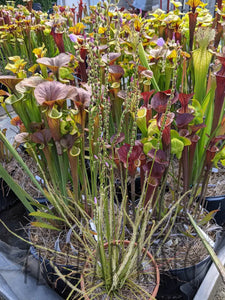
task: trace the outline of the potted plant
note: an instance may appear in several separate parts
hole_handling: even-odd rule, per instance
[[[17,142],[23,143],[27,150],[33,157],[40,170],[40,177],[44,180],[45,189],[39,184],[16,152],[1,134],[1,138],[31,178],[33,182],[54,208],[38,203],[24,192],[21,196],[21,190],[18,185],[14,185],[14,190],[37,221],[32,223],[36,228],[56,231],[65,225],[80,243],[83,250],[91,255],[96,247],[101,249],[101,256],[104,250],[103,237],[107,232],[108,247],[107,251],[111,252],[112,243],[116,240],[126,239],[124,234],[126,223],[123,219],[126,215],[123,208],[118,216],[112,211],[110,223],[118,221],[124,229],[121,233],[115,226],[115,232],[109,233],[109,223],[102,223],[102,216],[96,207],[96,199],[100,199],[99,208],[104,206],[105,210],[104,215],[108,214],[108,197],[110,196],[110,205],[113,209],[115,196],[113,172],[109,172],[106,167],[111,164],[113,170],[114,159],[110,156],[114,151],[104,151],[105,146],[112,128],[102,126],[105,124],[96,113],[103,108],[97,97],[101,90],[100,75],[98,81],[100,89],[92,87],[92,94],[88,86],[78,87],[61,82],[71,80],[71,72],[78,66],[72,62],[70,56],[61,54],[53,59],[38,59],[42,75],[25,78],[24,63],[16,58],[11,60],[20,68],[20,72],[15,71],[11,64],[10,69],[17,73],[18,77],[2,77],[1,80],[9,89],[7,102],[11,104],[20,117],[24,129],[16,138]],[[141,217],[137,215],[134,228],[135,234],[128,247],[129,255],[123,249],[126,243],[118,243],[123,248],[122,254],[128,261],[127,272],[120,275],[126,285],[127,279],[133,276],[134,270],[139,272],[139,268],[143,269],[142,262],[145,256],[145,247],[150,239],[143,235],[141,239],[137,234],[137,229],[145,214],[147,223],[148,213],[140,211]],[[98,236],[102,236],[101,243],[98,247],[92,235],[85,234],[90,240],[87,248],[86,239],[82,239],[73,228],[74,223],[85,232],[95,214]],[[89,175],[86,166],[85,157],[87,149],[89,160]],[[159,282],[159,275],[156,267],[156,283],[155,296]],[[118,283],[114,279],[112,292],[118,289]],[[1,166],[1,174],[8,180],[8,175]],[[137,256],[140,250],[144,250],[143,258]],[[96,153],[102,154],[102,160],[98,161]],[[104,140],[100,140],[103,131],[107,134]],[[99,122],[99,128],[93,128],[93,123]],[[123,195],[123,207],[126,207],[126,197]],[[96,102],[92,100],[90,109],[89,105],[92,97],[95,97]],[[35,234],[31,233],[31,237],[35,242]],[[110,270],[110,277],[115,272],[115,270]],[[112,190],[108,196],[108,186]],[[45,72],[49,68],[53,73]],[[45,248],[38,243],[38,248]],[[143,224],[143,233],[145,233],[145,225]],[[109,110],[107,118],[112,114]],[[150,291],[145,292],[150,297]],[[56,252],[49,248],[53,254]],[[68,99],[73,102],[68,104]],[[36,206],[38,211],[33,211]],[[147,256],[152,258],[147,251]],[[94,131],[94,138],[91,137]],[[19,86],[15,85],[20,82]]]
[[[196,94],[191,94],[179,93],[178,98],[174,91],[171,97],[171,91],[157,92],[150,101],[153,112],[157,110],[156,121],[151,122],[148,128],[143,127],[143,121],[146,125],[146,116],[139,127],[142,133],[146,154],[157,157],[157,153],[158,149],[162,149],[165,153],[163,159],[169,159],[169,153],[175,154],[180,161],[179,172],[174,175],[176,184],[173,187],[170,180],[170,187],[176,194],[181,186],[184,192],[190,189],[191,198],[185,198],[188,204],[184,204],[183,209],[189,211],[195,204],[195,200],[200,188],[200,201],[203,206],[209,178],[215,154],[218,152],[217,158],[222,157],[223,150],[223,144],[220,142],[220,153],[219,148],[215,147],[219,141],[224,141],[224,135],[218,134],[223,113],[219,117],[213,114],[213,103],[217,98],[219,86],[216,87],[211,80],[211,76],[209,74],[208,89],[206,90],[207,82],[198,83],[198,81],[205,80],[207,74],[209,70],[209,61],[213,56],[207,49],[210,39],[214,39],[213,30],[207,29],[199,28],[196,34],[195,43],[201,46],[193,51],[193,58],[195,74],[195,80],[190,73],[189,81],[193,80],[194,85],[189,85],[190,92],[194,91]],[[160,135],[160,127],[163,128],[162,139],[162,143],[159,148],[155,138]],[[179,111],[173,107],[178,99],[181,103],[181,107]],[[179,66],[177,62],[173,65],[177,66],[176,75],[179,81]],[[220,96],[220,105],[223,106],[225,96]],[[142,56],[143,65],[148,66],[145,60],[144,56]],[[188,107],[188,103],[193,97],[192,106]],[[182,81],[181,88],[188,87],[188,84],[183,85],[184,81]],[[224,110],[214,109],[215,114]],[[192,297],[197,287],[197,286],[191,291]],[[143,47],[140,47],[140,54],[143,55],[143,51]],[[175,82],[175,86],[180,88],[179,82]],[[171,128],[171,123],[175,121],[176,125]],[[185,67],[183,77],[187,76]],[[203,99],[202,105],[196,99],[200,100]],[[203,62],[202,58],[203,56],[207,58]],[[221,91],[224,95],[224,85]],[[180,178],[181,173],[183,177],[181,183]],[[161,198],[160,203],[164,199],[161,194]],[[159,212],[164,205],[161,204]],[[143,118],[141,111],[139,115]],[[205,125],[202,123],[205,118]],[[162,47],[167,48],[162,43]],[[178,59],[183,59],[181,55]],[[160,68],[159,63],[156,68]],[[212,127],[212,123],[217,124]],[[174,276],[173,270],[171,275]],[[154,70],[154,66],[150,68]],[[177,111],[177,115],[173,114]],[[151,153],[147,152],[151,149]],[[168,181],[168,173],[166,177]],[[191,280],[187,278],[185,281]],[[171,283],[167,286],[171,287]],[[160,298],[160,290],[158,295]],[[215,94],[215,87],[217,91]],[[145,101],[144,93],[143,97]]]

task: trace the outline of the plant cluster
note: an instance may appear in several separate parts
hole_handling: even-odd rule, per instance
[[[74,253],[72,237],[77,239],[95,267],[86,273],[86,283],[97,276],[96,282],[91,281],[88,292],[91,296],[105,293],[119,297],[121,287],[132,287],[137,299],[144,292],[132,278],[141,270],[146,259],[146,249],[150,249],[155,237],[165,240],[168,236],[177,216],[183,212],[194,213],[193,209],[197,207],[196,198],[200,196],[199,206],[204,202],[208,181],[213,163],[225,163],[224,131],[223,124],[224,120],[225,54],[223,29],[224,3],[218,2],[217,15],[214,20],[201,1],[187,1],[192,10],[183,16],[179,10],[179,2],[173,2],[175,9],[167,14],[160,10],[148,14],[147,18],[124,11],[117,11],[116,6],[103,2],[91,8],[90,15],[83,18],[83,6],[80,0],[77,20],[72,9],[57,7],[47,23],[42,13],[33,13],[33,19],[25,7],[0,10],[4,22],[0,32],[3,43],[1,49],[3,63],[7,61],[5,69],[14,74],[0,76],[0,81],[8,90],[1,90],[2,101],[6,104],[11,104],[18,117],[10,121],[20,129],[15,141],[23,144],[38,166],[44,185],[39,183],[0,131],[0,137],[4,144],[12,153],[52,206],[44,206],[22,193],[17,185],[18,194],[26,207],[37,220],[33,225],[57,231],[62,228],[62,223],[68,228],[67,241]],[[21,57],[11,49],[12,38],[21,50]],[[0,175],[11,183],[4,169],[0,164]],[[161,226],[171,217],[171,226],[166,226],[166,234]],[[123,243],[126,239],[131,239],[128,247]],[[20,21],[20,28],[15,26]],[[77,286],[72,290],[79,291]]]
[[[0,37],[1,45],[0,49],[1,65],[1,71],[4,72],[4,66],[9,62],[9,58],[13,56],[20,56],[21,58],[26,60],[26,69],[29,69],[34,63],[36,59],[41,57],[44,55],[51,57],[53,57],[62,52],[73,51],[73,46],[68,34],[72,32],[80,33],[84,28],[83,23],[79,28],[79,21],[86,12],[86,6],[74,7],[73,8],[56,6],[53,7],[53,13],[48,14],[45,12],[32,10],[32,1],[27,1],[27,6],[19,5],[15,6],[12,0],[6,5],[0,6]],[[45,46],[45,55],[42,51]],[[33,72],[31,68],[29,72]]]

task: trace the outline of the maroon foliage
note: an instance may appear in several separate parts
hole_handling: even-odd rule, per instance
[[[170,99],[171,95],[171,90],[166,90],[168,91],[162,91],[158,92],[152,97],[151,104],[152,108],[159,113],[164,113],[166,110],[168,103],[168,101],[171,100],[171,104],[173,104],[178,101],[178,97],[179,95],[176,91],[173,98],[171,99]]]

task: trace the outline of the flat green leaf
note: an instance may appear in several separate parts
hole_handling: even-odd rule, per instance
[[[145,51],[143,47],[142,43],[140,43],[138,49],[140,60],[142,65],[149,70],[150,70],[150,69],[146,56]],[[160,91],[159,87],[156,81],[154,75],[151,80],[153,86],[156,91]]]
[[[181,231],[182,234],[190,238],[195,238],[195,236],[194,236],[189,232],[186,231],[186,232]]]
[[[31,225],[37,227],[49,229],[54,230],[60,231],[61,230],[49,224],[41,222],[31,222]]]
[[[198,222],[198,225],[204,225],[208,223],[213,217],[214,214],[219,211],[218,208],[217,210],[213,210],[208,213],[202,220]]]
[[[32,207],[32,203],[36,202],[35,201],[29,194],[18,185],[8,173],[3,167],[0,163],[0,178],[3,178],[4,180],[15,194],[20,200],[27,209],[30,212],[34,211],[34,208]]]
[[[224,283],[225,283],[225,268],[217,256],[214,250],[213,249],[206,240],[204,236],[196,223],[193,218],[189,213],[187,213],[190,220],[197,233],[201,239],[204,245],[212,259],[216,266],[218,271],[220,274]]]
[[[47,219],[56,220],[65,221],[61,218],[56,216],[45,212],[38,211],[30,213],[30,216],[38,217]]]
[[[212,90],[211,88],[203,100],[202,105],[203,114],[205,114],[206,110],[208,106],[209,104],[210,106],[210,102]]]

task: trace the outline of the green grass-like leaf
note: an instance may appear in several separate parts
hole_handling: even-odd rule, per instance
[[[29,214],[30,216],[39,217],[41,218],[55,220],[63,221],[65,220],[61,218],[51,214],[39,211],[35,212],[33,212]]]
[[[192,216],[188,213],[188,216],[192,224],[198,235],[201,239],[205,247],[212,259],[215,264],[217,269],[221,276],[224,283],[225,283],[225,268],[217,256],[214,250],[213,249],[206,240],[204,236],[200,230],[199,229],[197,225]]]
[[[149,70],[151,70],[148,63],[146,56],[145,51],[141,42],[139,45],[138,51],[139,49],[139,54],[140,60],[142,65]],[[160,91],[159,87],[155,79],[154,74],[151,80],[153,86],[156,91]]]
[[[61,229],[59,229],[47,223],[41,222],[32,222],[31,225],[36,227],[49,229],[54,230],[61,231]]]
[[[24,190],[18,185],[8,173],[3,167],[0,163],[0,177],[3,178],[8,185],[15,194],[20,200],[23,204],[28,210],[29,212],[33,212],[34,210],[34,209],[31,204],[32,202],[35,203],[35,200]]]
[[[198,222],[198,225],[202,225],[206,224],[212,219],[214,214],[219,210],[217,209],[215,210],[213,210],[208,213],[202,220]]]

